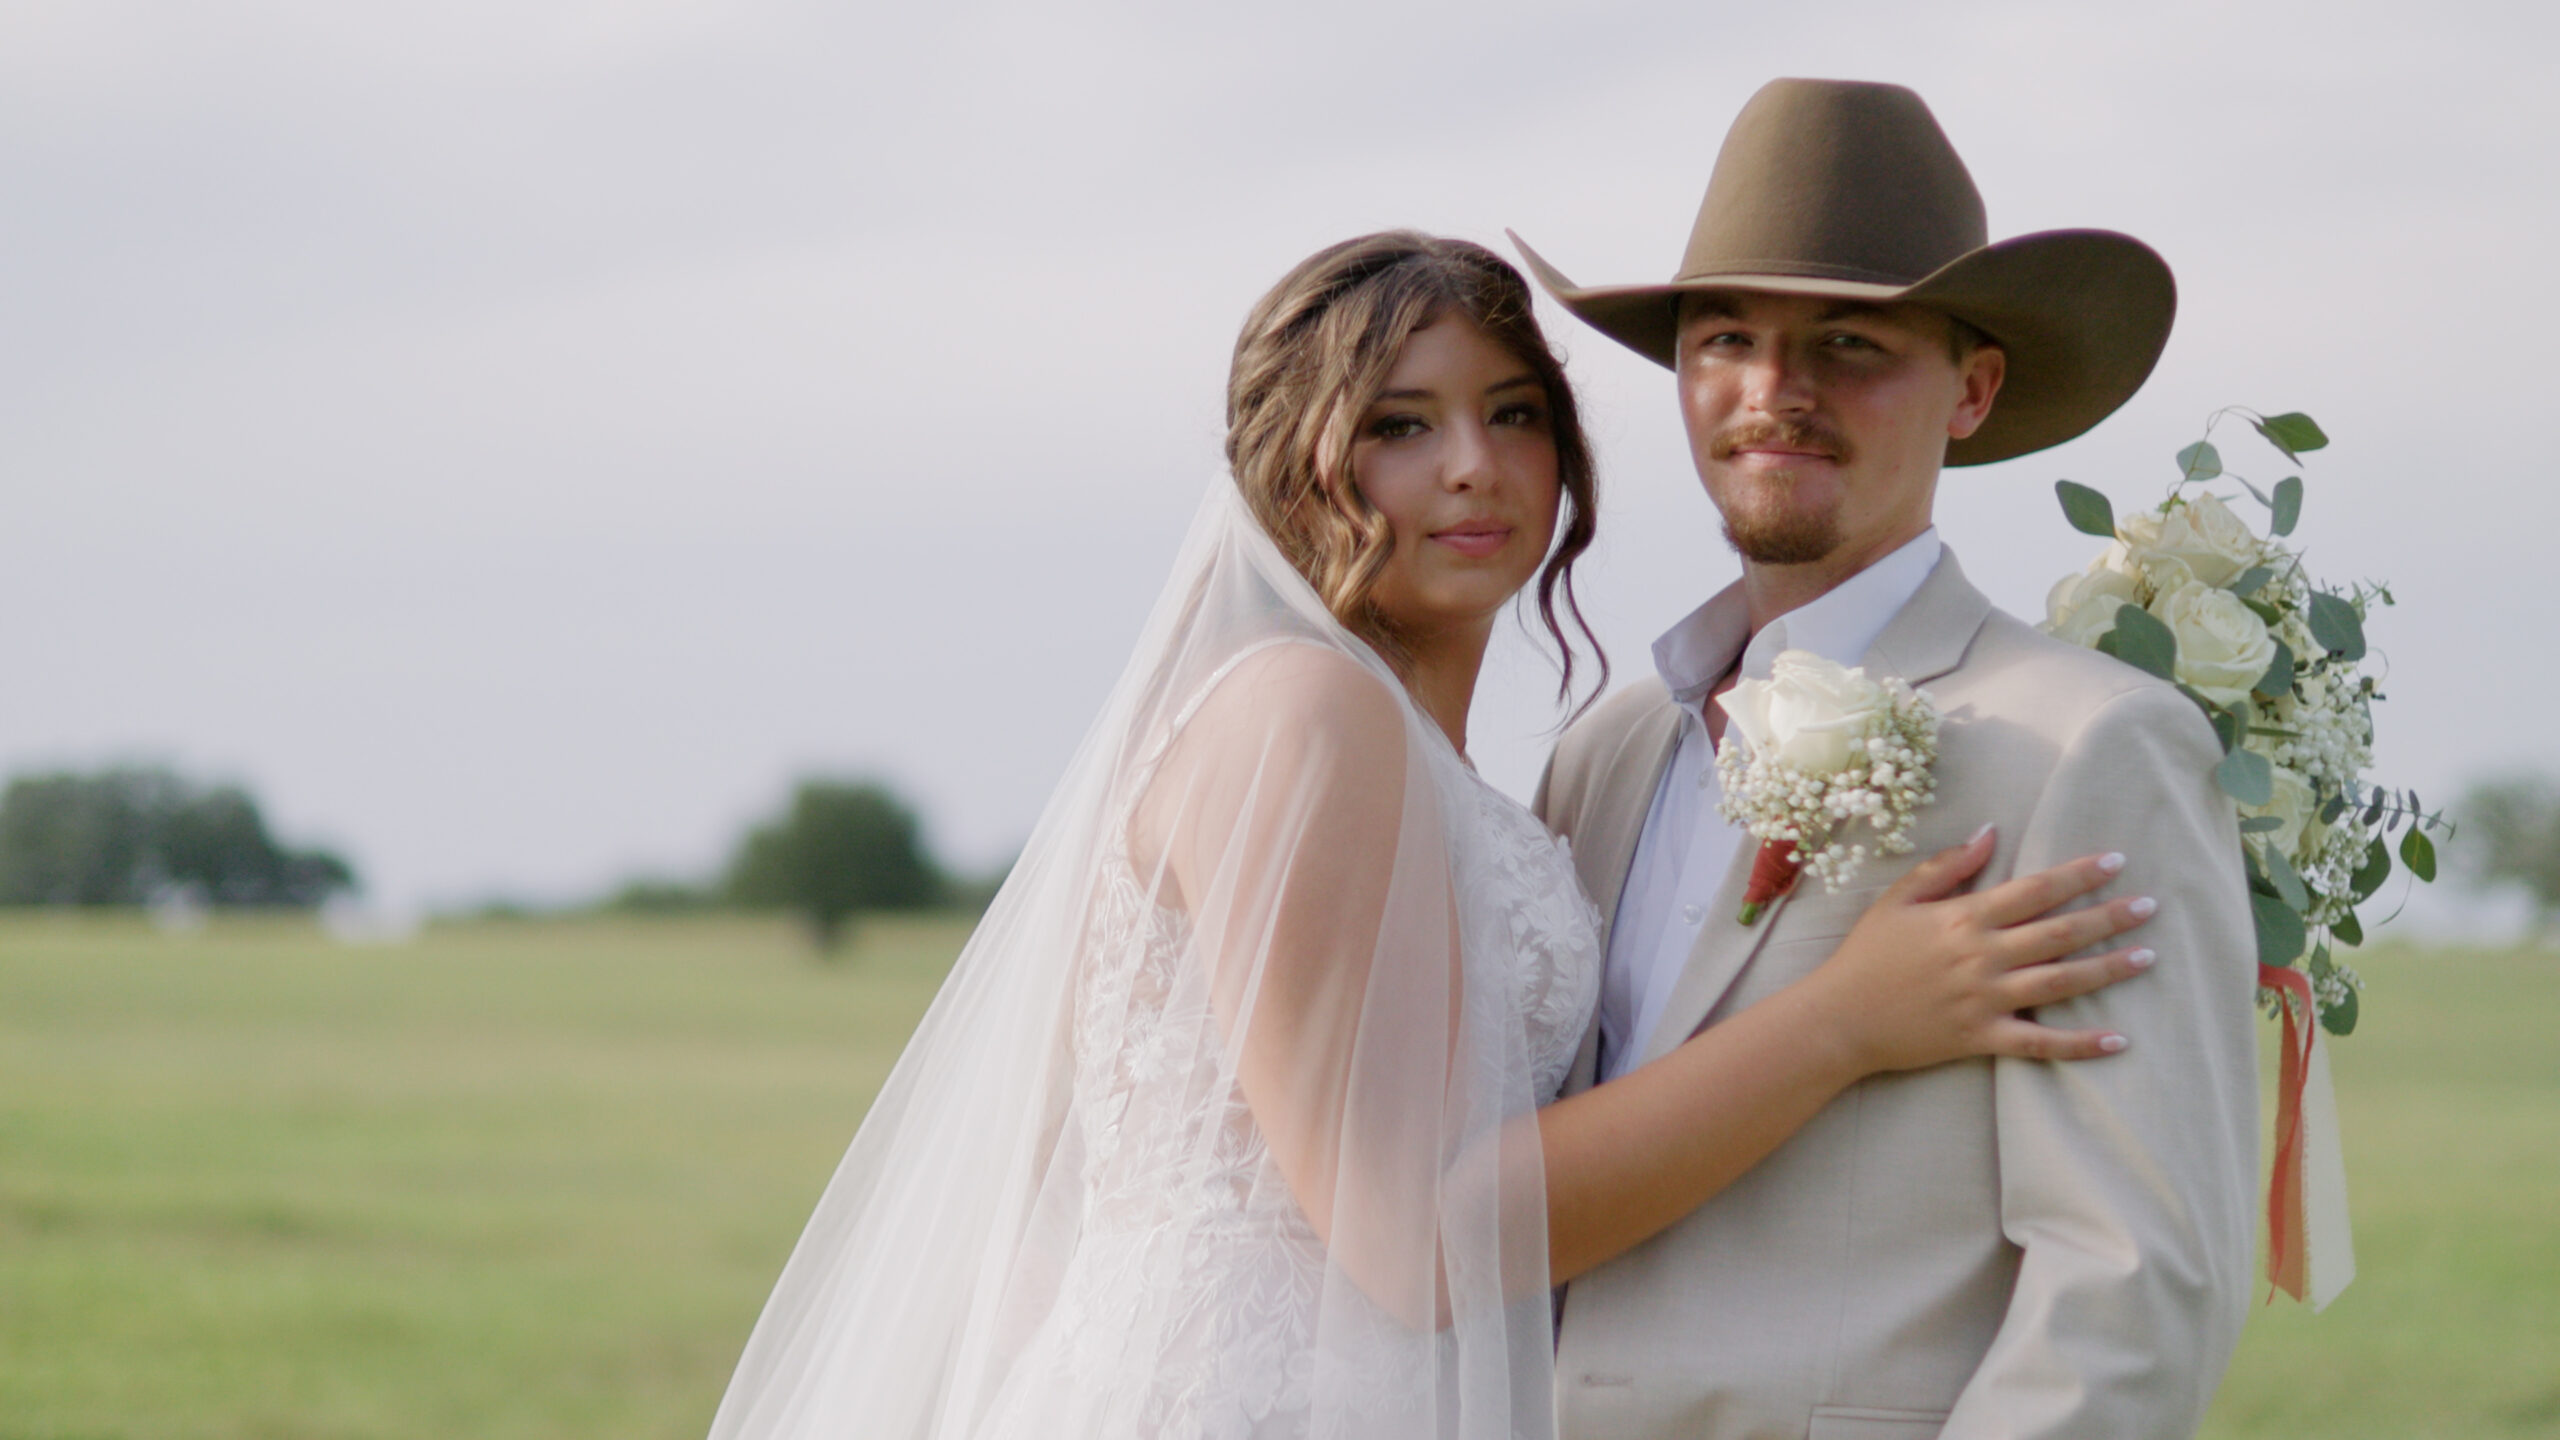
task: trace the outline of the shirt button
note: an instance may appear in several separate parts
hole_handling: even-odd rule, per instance
[[[1694,904],[1684,905],[1681,913],[1684,921],[1693,926],[1699,924],[1703,917],[1703,911],[1701,906]]]

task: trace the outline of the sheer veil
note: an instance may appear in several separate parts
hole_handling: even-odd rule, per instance
[[[1518,993],[1526,943],[1500,907],[1452,880],[1481,801],[1462,762],[1376,654],[1337,624],[1221,478],[1204,503],[1131,659],[1004,885],[854,1138],[756,1326],[711,1431],[715,1440],[779,1437],[1189,1436],[1506,1437],[1551,1434],[1552,1337],[1533,1067]]]

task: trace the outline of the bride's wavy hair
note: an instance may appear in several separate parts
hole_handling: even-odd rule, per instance
[[[1228,389],[1226,454],[1232,474],[1256,519],[1339,621],[1402,669],[1408,653],[1371,597],[1395,544],[1389,523],[1360,493],[1350,462],[1361,419],[1380,394],[1409,337],[1447,315],[1462,315],[1533,372],[1545,391],[1562,497],[1557,538],[1535,581],[1537,609],[1560,654],[1559,704],[1572,698],[1576,648],[1561,617],[1568,615],[1598,665],[1595,699],[1610,674],[1607,659],[1579,606],[1571,572],[1595,535],[1595,470],[1572,389],[1535,319],[1530,290],[1518,272],[1498,255],[1471,242],[1397,230],[1357,237],[1318,251],[1293,269],[1253,306],[1236,346]]]

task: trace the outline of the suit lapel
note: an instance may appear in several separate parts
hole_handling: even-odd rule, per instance
[[[1758,845],[1745,835],[1717,892],[1713,908],[1646,1044],[1644,1062],[1660,1057],[1696,1033],[1769,938],[1785,920],[1792,891],[1781,897],[1750,927],[1738,923],[1738,916]],[[1990,602],[1966,580],[1951,549],[1945,549],[1925,581],[1871,645],[1861,663],[1872,673],[1897,675],[1916,685],[1954,670],[1990,612]]]

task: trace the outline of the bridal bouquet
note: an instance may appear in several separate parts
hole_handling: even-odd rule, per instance
[[[2432,881],[2437,867],[2430,830],[2447,828],[2412,792],[2397,793],[2368,784],[2373,739],[2372,704],[2382,696],[2363,630],[2369,612],[2393,599],[2381,584],[2328,585],[2307,573],[2302,552],[2286,543],[2302,513],[2303,483],[2290,476],[2265,489],[2225,469],[2208,436],[2178,453],[2179,477],[2159,507],[2118,519],[2104,494],[2066,480],[2056,486],[2066,516],[2076,528],[2114,541],[2082,573],[2061,580],[2049,594],[2045,630],[2171,680],[2206,713],[2225,749],[2215,779],[2239,806],[2261,964],[2306,971],[2323,1028],[2340,1037],[2353,1032],[2360,1008],[2361,981],[2332,948],[2360,944],[2365,930],[2357,912],[2392,874],[2394,831],[2400,863],[2418,880]],[[2327,445],[2326,437],[2308,416],[2226,410],[2213,419],[2239,413],[2289,461]],[[2269,512],[2263,537],[2202,485],[2220,478],[2237,484]]]
[[[2283,1019],[2275,1158],[2269,1186],[2269,1276],[2274,1285],[2321,1308],[2354,1276],[2334,1099],[2319,1034],[2349,1035],[2361,1011],[2361,980],[2332,947],[2360,945],[2365,929],[2358,913],[2392,874],[2395,831],[2399,864],[2421,882],[2437,873],[2431,830],[2451,829],[2417,797],[2370,784],[2374,703],[2382,698],[2363,628],[2374,606],[2394,603],[2383,584],[2330,585],[2306,572],[2303,551],[2287,542],[2301,517],[2303,481],[2291,475],[2266,488],[2225,470],[2210,437],[2215,423],[2239,414],[2290,463],[2328,443],[2309,416],[2226,409],[2208,420],[2206,436],[2178,453],[2179,477],[2158,507],[2119,519],[2104,494],[2066,480],[2056,485],[2063,511],[2074,527],[2113,542],[2083,572],[2062,579],[2048,595],[2047,632],[2100,650],[2172,682],[2204,711],[2222,744],[2215,780],[2238,803],[2263,1002]],[[2223,478],[2237,485],[2268,512],[2263,536],[2203,486]]]
[[[1843,666],[1808,651],[1790,649],[1776,656],[1769,680],[1741,679],[1720,702],[1740,743],[1721,746],[1715,759],[1724,796],[1719,810],[1761,841],[1738,919],[1747,926],[1808,869],[1833,892],[1848,882],[1870,855],[1908,853],[1913,815],[1933,798],[1938,714],[1928,697],[1897,677],[1869,678],[1861,668]]]

